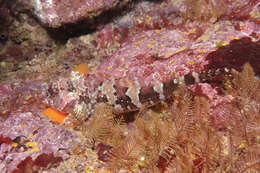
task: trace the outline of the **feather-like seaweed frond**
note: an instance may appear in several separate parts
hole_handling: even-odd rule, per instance
[[[230,3],[223,0],[200,0],[186,0],[185,2],[187,7],[186,8],[186,15],[185,17],[187,18],[199,20],[208,21],[214,21],[216,20],[225,13],[227,9],[227,4]],[[220,9],[221,7],[221,11]]]
[[[139,144],[137,142],[131,135],[130,137],[126,138],[123,143],[119,146],[112,149],[109,154],[109,162],[108,160],[109,167],[112,171],[116,172],[118,170],[123,169],[128,170],[135,173],[138,168],[138,161],[141,161],[144,156],[142,155],[144,152],[144,148]]]
[[[161,153],[161,157],[165,160],[165,164],[168,172],[192,172],[192,167],[193,165],[191,156],[190,158],[189,144],[192,140],[192,136],[196,133],[197,128],[195,119],[194,118],[194,104],[191,93],[187,89],[184,85],[175,93],[175,100],[172,106],[170,107],[171,113],[170,115],[171,125],[169,129],[170,131],[167,135],[167,144],[164,149]]]
[[[226,83],[226,96],[220,94],[220,97],[230,97],[227,102],[219,103],[216,108],[214,103],[210,102],[204,97],[197,96],[188,90],[186,86],[180,86],[180,88],[174,91],[174,101],[168,105],[159,110],[152,109],[145,106],[141,110],[135,117],[130,117],[131,121],[126,121],[121,116],[113,114],[112,108],[104,104],[98,105],[94,114],[86,123],[81,120],[77,124],[85,135],[87,139],[109,145],[110,149],[107,152],[107,158],[104,165],[113,172],[127,171],[130,172],[151,172],[155,173],[168,172],[200,173],[209,172],[259,172],[260,144],[259,140],[260,132],[260,100],[259,79],[255,77],[252,69],[249,64],[246,64],[242,72],[232,71],[233,79]],[[216,115],[220,115],[219,122],[224,127],[220,129],[212,125],[212,117]]]
[[[243,68],[242,72],[239,72],[233,69],[232,70],[231,72],[233,77],[232,84],[228,86],[226,86],[226,89],[235,96],[239,96],[239,97],[252,99],[260,101],[260,81],[255,75],[253,69],[248,62],[243,67]]]
[[[124,126],[124,121],[120,118],[115,118],[115,117],[112,112],[112,108],[105,104],[101,104],[97,106],[93,115],[90,119],[90,120],[84,123],[84,130],[83,132],[86,137],[91,141],[96,142],[94,143],[100,142],[113,146],[115,146],[120,145],[123,140],[124,136],[123,134],[124,132],[122,127],[120,126]]]
[[[228,104],[223,105],[223,111],[225,111],[226,117],[225,122],[227,129],[226,129],[228,138],[227,142],[228,148],[229,148],[225,158],[226,162],[222,164],[223,169],[228,172],[259,172],[260,145],[257,139],[260,135],[260,131],[259,127],[260,123],[260,81],[254,74],[252,67],[248,63],[244,65],[242,72],[232,70],[233,80],[229,84],[231,85],[226,85],[227,92],[235,98]]]

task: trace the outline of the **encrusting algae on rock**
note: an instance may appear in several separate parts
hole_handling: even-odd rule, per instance
[[[87,64],[80,64],[73,69],[74,72],[78,72],[80,74],[85,74],[86,77],[88,74],[88,68]]]
[[[260,100],[259,96],[260,54],[259,0],[201,0],[133,1],[103,0],[89,1],[54,1],[41,0],[29,1],[15,0],[15,4],[0,0],[0,66],[0,115],[0,172],[105,172],[118,173],[123,172],[158,173],[181,172],[187,173],[230,172],[260,172],[259,152]]]

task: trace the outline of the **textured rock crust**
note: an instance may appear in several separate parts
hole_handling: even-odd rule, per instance
[[[33,161],[32,166],[38,166],[38,170],[41,167],[46,167],[59,162],[69,157],[69,150],[71,150],[77,138],[77,136],[70,131],[60,127],[59,125],[51,124],[48,120],[40,118],[39,116],[30,112],[25,112],[23,113],[13,114],[8,116],[8,117],[5,121],[0,123],[0,161],[1,159],[0,167],[1,172],[12,172],[16,170],[19,170],[19,166],[23,166],[22,162],[28,160]]]
[[[104,12],[112,9],[119,8],[124,5],[125,5],[130,1],[128,0],[121,1],[117,0],[76,0],[72,1],[66,0],[61,1],[59,0],[34,0],[34,7],[35,11],[34,12],[41,22],[50,27],[56,28],[66,24],[70,24],[85,20],[90,25],[94,25],[93,21],[93,17],[94,18]]]
[[[68,130],[65,126],[54,124],[40,113],[47,107],[52,107],[60,111],[70,113],[68,120],[75,114],[84,122],[93,112],[98,104],[104,102],[110,105],[116,113],[126,113],[138,110],[144,106],[149,106],[162,101],[172,101],[173,91],[184,83],[188,85],[194,95],[203,97],[209,101],[211,116],[217,128],[223,128],[223,120],[231,111],[224,106],[233,100],[232,96],[223,94],[223,79],[231,78],[230,73],[231,68],[241,71],[243,64],[249,62],[258,76],[260,75],[260,0],[212,0],[208,1],[198,0],[137,1],[130,6],[125,14],[119,13],[131,0],[70,0],[24,0],[0,1],[0,128],[0,172],[24,171],[28,168],[35,167],[41,172],[55,172],[55,166],[65,159],[63,172],[83,172],[86,165],[92,165],[88,159],[90,153],[82,154],[84,158],[71,154],[79,139],[75,131]],[[86,75],[81,75],[71,70],[80,63],[88,63],[90,73]],[[50,31],[62,29],[70,31],[78,31],[77,26],[85,32],[73,32],[60,39]],[[70,162],[75,160],[82,166],[74,169]],[[112,147],[106,146],[104,151],[100,145],[101,151],[96,154],[101,155]],[[198,163],[206,161],[198,158]],[[32,17],[32,13],[36,16],[38,20]],[[118,15],[123,15],[116,18],[110,18]],[[100,164],[92,164],[100,168]],[[89,29],[94,29],[89,33]]]

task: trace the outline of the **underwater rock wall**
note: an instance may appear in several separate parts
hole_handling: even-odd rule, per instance
[[[256,159],[243,161],[259,148],[259,131],[256,127],[259,123],[260,27],[260,0],[223,0],[207,1],[201,0],[131,1],[127,0],[95,1],[72,1],[42,0],[26,1],[16,0],[9,2],[0,0],[0,172],[80,172],[103,171],[154,172],[169,172],[173,170],[184,172],[196,172],[239,171],[248,169],[245,164],[258,163],[259,152],[255,152]],[[233,123],[238,123],[240,128],[246,128],[245,134],[240,134]],[[53,120],[54,115],[63,123],[61,115],[65,115],[64,123],[57,124]],[[50,115],[46,115],[42,112],[49,108],[55,111]],[[198,150],[211,146],[204,154]],[[240,169],[233,165],[245,165]],[[227,166],[222,160],[226,158]],[[181,124],[188,126],[182,129]],[[257,171],[259,167],[251,167]],[[183,162],[188,168],[183,168]]]

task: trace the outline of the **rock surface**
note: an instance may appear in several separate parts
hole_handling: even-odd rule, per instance
[[[41,22],[50,27],[56,28],[64,25],[69,24],[77,23],[77,22],[85,20],[88,24],[89,25],[94,25],[93,21],[93,17],[94,18],[100,15],[100,14],[113,9],[120,8],[125,5],[130,1],[128,0],[121,1],[117,0],[79,0],[71,1],[65,0],[67,1],[51,0],[34,0],[34,12]]]
[[[85,125],[98,103],[106,102],[115,110],[119,110],[127,115],[134,116],[132,112],[141,109],[145,106],[172,99],[174,88],[166,84],[186,83],[192,95],[204,98],[209,105],[209,113],[203,118],[211,122],[212,127],[218,130],[225,130],[233,102],[240,101],[242,96],[227,94],[223,82],[232,77],[230,73],[231,68],[241,71],[244,63],[249,62],[258,78],[260,74],[260,0],[237,0],[233,1],[223,0],[197,0],[136,1],[132,4],[130,0],[121,1],[117,0],[77,0],[73,1],[47,0],[18,0],[5,2],[0,0],[0,29],[0,162],[0,172],[20,172],[32,167],[42,172],[72,172],[95,171],[106,166],[99,160],[109,161],[100,157],[109,157],[107,153],[115,149],[106,143],[98,145],[98,151],[94,151],[95,146],[88,147],[93,153],[85,151],[86,147],[84,139],[78,139],[78,131],[68,129],[67,125],[75,123],[74,128],[80,129],[83,134],[88,130]],[[40,113],[47,107],[51,107],[69,114],[67,124],[62,125],[54,124]],[[197,151],[191,154],[195,167],[199,165],[200,173],[206,163],[204,155],[194,157]],[[81,75],[73,71],[74,67],[82,63],[88,64],[89,74]],[[167,116],[165,112],[148,108],[157,116]],[[130,122],[126,128],[130,136],[136,124]],[[136,166],[144,171],[141,157]],[[161,164],[162,170],[166,170],[167,164],[162,158]],[[237,144],[238,153],[245,153],[244,148]],[[229,150],[220,157],[230,158]],[[252,105],[256,109],[260,106],[256,100]],[[66,30],[68,35],[64,35],[60,30]],[[31,17],[32,12],[38,20]],[[194,83],[195,76],[200,79]],[[233,114],[241,116],[243,112]],[[226,138],[227,134],[219,136]],[[198,140],[208,140],[202,137]],[[145,123],[148,119],[144,116]],[[218,164],[226,161],[221,160]],[[254,126],[253,122],[250,127]]]
[[[38,168],[54,165],[69,157],[69,152],[72,148],[75,143],[77,136],[70,131],[63,128],[58,125],[52,124],[49,121],[42,119],[37,115],[35,115],[30,112],[23,112],[25,113],[20,113],[9,115],[5,121],[0,123],[0,142],[1,146],[0,151],[1,159],[0,168],[1,172],[6,172],[23,171],[23,165],[33,164],[29,166],[38,166]],[[8,142],[1,140],[7,138],[11,140]],[[33,163],[27,163],[31,161]]]

